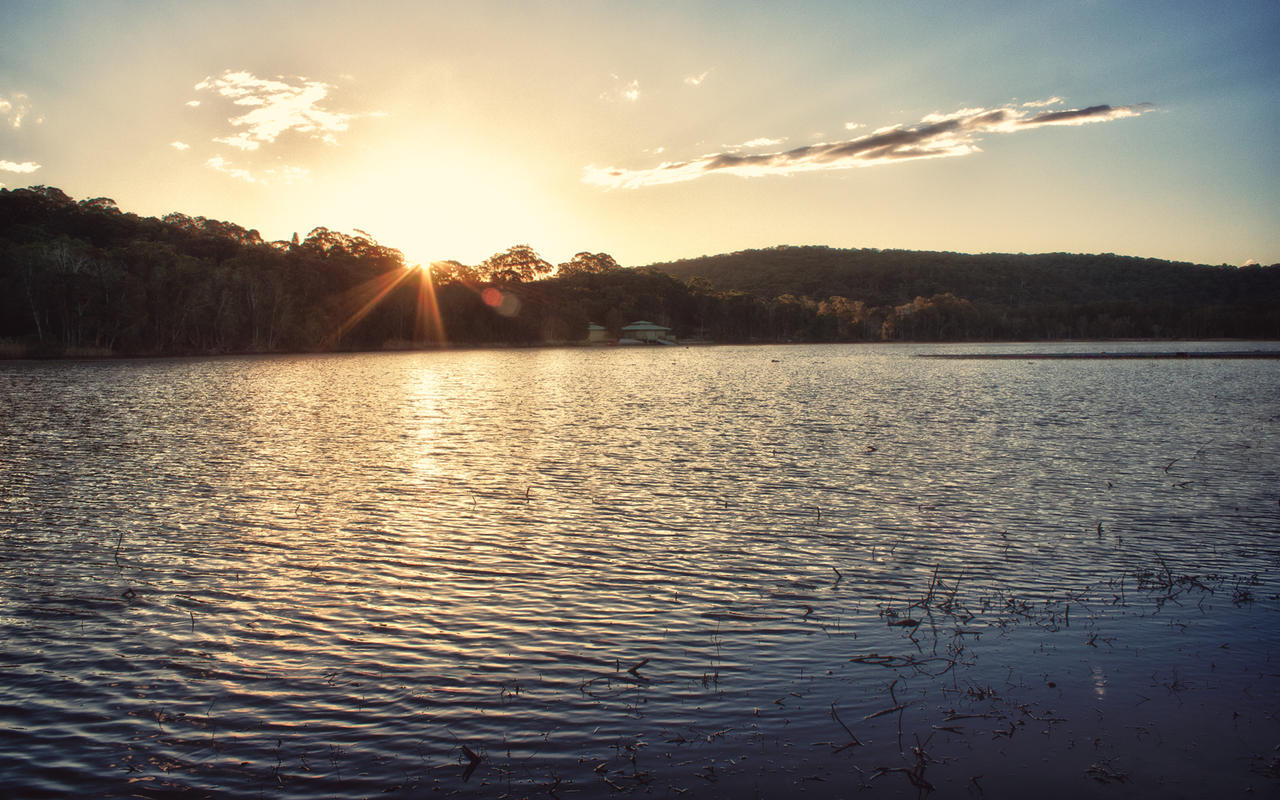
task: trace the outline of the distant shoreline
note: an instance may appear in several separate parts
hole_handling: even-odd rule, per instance
[[[1280,359],[1280,350],[1255,350],[1253,351],[1224,351],[1202,352],[1190,351],[1069,353],[1065,352],[1047,353],[1007,353],[915,354],[919,358],[963,360],[1140,360],[1167,359]]]
[[[70,352],[26,351],[10,342],[0,342],[0,363],[28,361],[105,361],[128,360],[375,354],[380,353],[425,353],[467,351],[570,349],[613,350],[661,350],[694,347],[724,347],[838,345],[879,346],[887,345],[899,347],[966,344],[974,345],[1117,344],[1171,344],[1178,341],[1214,342],[1274,342],[1274,340],[1234,339],[1180,340],[1156,339],[1117,339],[1113,340],[1070,340],[951,342],[941,341],[857,342],[796,342],[792,341],[716,342],[697,340],[678,342],[665,348],[579,342],[511,343],[464,343],[415,347],[389,347],[376,349],[326,350],[284,350],[262,351],[119,353],[94,348],[75,348]],[[1280,349],[1262,350],[1208,351],[1167,350],[1143,352],[1114,352],[1102,350],[1093,352],[916,353],[917,358],[960,360],[1134,360],[1175,359],[1280,359]]]

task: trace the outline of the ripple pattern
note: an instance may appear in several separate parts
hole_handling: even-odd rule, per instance
[[[1276,577],[1280,552],[1280,364],[1270,361],[955,361],[912,358],[919,345],[495,351],[0,364],[0,782],[24,797],[97,796],[340,797],[419,796],[434,789],[466,796],[650,793],[734,796],[866,786],[885,796],[916,796],[911,735],[950,755],[928,768],[956,791],[1004,751],[988,743],[1034,719],[1085,730],[1108,709],[1107,736],[1134,722],[1137,694],[1195,688],[1212,711],[1242,692],[1277,692],[1267,660],[1280,644]],[[1215,746],[1195,745],[1213,769],[1249,771],[1260,746],[1232,746],[1278,733],[1275,721],[1246,710],[1247,725]],[[1062,796],[1088,785],[1089,757],[1061,744]],[[1183,786],[1217,787],[1210,775],[1173,765]],[[1044,765],[1003,769],[1008,793]]]

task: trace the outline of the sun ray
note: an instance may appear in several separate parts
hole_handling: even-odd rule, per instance
[[[414,269],[401,266],[385,272],[354,288],[347,293],[348,297],[356,298],[356,302],[361,304],[337,329],[324,340],[324,349],[332,349],[340,342],[342,337],[356,325],[394,289],[407,278]]]
[[[437,302],[432,270],[428,267],[416,267],[419,283],[415,318],[414,339],[415,343],[428,342],[443,346],[447,345],[447,336]]]

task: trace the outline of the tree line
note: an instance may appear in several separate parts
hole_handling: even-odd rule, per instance
[[[603,325],[616,338],[625,324],[642,319],[669,326],[682,339],[747,342],[1035,340],[1053,338],[1196,337],[1280,338],[1280,267],[1211,267],[1108,256],[1008,256],[807,248],[774,248],[637,268],[623,268],[609,254],[581,252],[565,263],[551,264],[526,245],[516,245],[473,266],[450,260],[414,269],[399,251],[358,230],[351,235],[320,227],[288,241],[265,241],[258,232],[231,223],[174,213],[158,219],[123,212],[107,197],[76,201],[54,187],[0,190],[0,356],[199,354],[372,349],[584,341],[589,323]]]

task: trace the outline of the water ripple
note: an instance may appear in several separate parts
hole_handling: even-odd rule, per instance
[[[23,796],[417,796],[434,789],[468,795],[698,790],[701,796],[814,792],[865,781],[877,766],[901,766],[873,784],[882,795],[914,794],[899,725],[946,752],[928,765],[930,780],[965,787],[961,763],[1010,772],[996,749],[1004,724],[1074,725],[1072,737],[1104,724],[1108,741],[1198,690],[1210,711],[1277,690],[1259,667],[1280,642],[1277,608],[1280,373],[1275,362],[973,362],[911,359],[912,349],[891,346],[530,351],[0,364],[0,664],[0,781]],[[1213,775],[1248,775],[1258,749],[1223,734],[1201,752],[1209,769],[1162,762],[1191,791],[1211,788]],[[1055,756],[1074,770],[1062,792],[1090,789],[1085,757],[1061,748]],[[1276,722],[1245,711],[1251,740],[1274,741]],[[836,715],[863,741],[851,750]],[[463,745],[483,758],[472,776]]]

